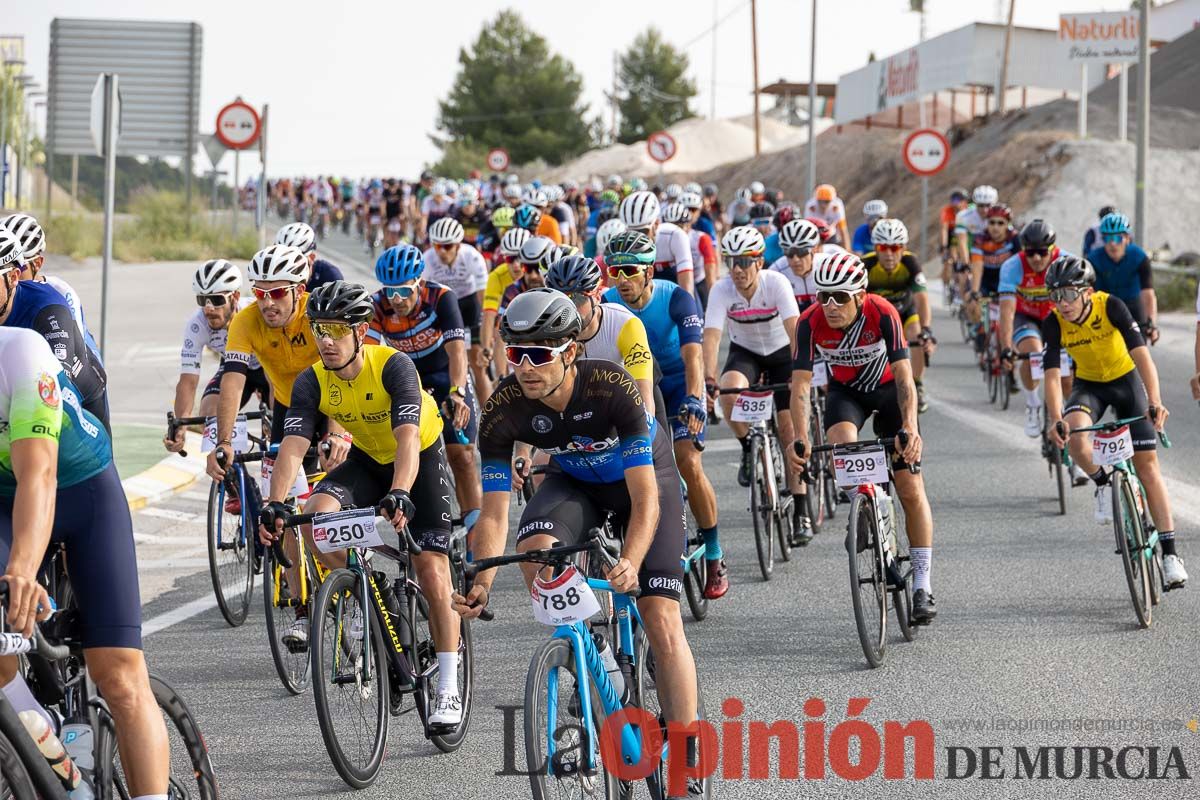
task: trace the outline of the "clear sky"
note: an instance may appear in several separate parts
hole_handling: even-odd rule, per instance
[[[316,173],[412,175],[439,153],[427,138],[436,123],[437,103],[454,81],[459,49],[473,41],[483,23],[494,17],[502,3],[456,0],[429,3],[410,0],[202,0],[39,0],[31,2],[8,1],[0,18],[0,33],[26,36],[26,71],[46,84],[50,21],[56,17],[158,19],[199,22],[204,30],[200,131],[212,132],[217,109],[240,94],[251,104],[270,103],[272,130],[270,160],[271,174]],[[748,0],[609,0],[604,2],[522,0],[509,4],[584,76],[585,98],[595,113],[605,104],[603,93],[612,83],[613,53],[623,50],[647,25],[657,25],[672,44],[686,49],[699,91],[692,110],[707,117],[715,96],[717,116],[731,116],[751,111],[750,9]],[[917,42],[919,16],[909,11],[909,0],[818,0],[817,79],[826,82],[865,63],[871,51],[882,57]],[[811,5],[809,0],[757,0],[760,83],[808,80]],[[929,37],[975,21],[996,21],[1001,0],[926,0]],[[1016,0],[1015,22],[1020,25],[1054,28],[1060,12],[1128,8],[1128,3],[1101,0]],[[714,5],[718,18],[715,93],[712,87]],[[257,169],[255,155],[245,154],[242,170]],[[197,154],[198,168],[208,168],[206,156]]]

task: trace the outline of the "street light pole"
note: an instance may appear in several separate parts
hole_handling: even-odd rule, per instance
[[[756,9],[756,0],[751,0],[752,38],[752,50],[753,70],[754,114],[755,156],[761,155],[760,111],[758,67],[757,34]]]
[[[815,133],[816,100],[817,94],[816,87],[815,66],[816,60],[817,0],[811,0],[812,10],[810,52],[810,66],[808,94],[809,103],[808,114],[808,126],[809,130],[808,143],[807,196],[811,196],[816,186]]]
[[[1139,50],[1138,135],[1136,151],[1135,204],[1134,226],[1135,240],[1143,246],[1147,246],[1146,201],[1146,177],[1149,139],[1151,75],[1149,25],[1149,10],[1150,0],[1143,0],[1140,4],[1139,37]]]

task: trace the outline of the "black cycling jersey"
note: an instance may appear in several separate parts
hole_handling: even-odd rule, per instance
[[[310,293],[319,287],[337,280],[344,280],[344,275],[340,269],[328,261],[319,258],[314,261],[309,279],[306,283],[305,290]]]

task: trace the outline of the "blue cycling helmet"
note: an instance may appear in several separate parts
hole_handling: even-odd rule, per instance
[[[514,225],[518,228],[535,231],[540,223],[541,213],[536,207],[528,204],[524,204],[518,207],[514,215]]]
[[[1129,232],[1130,226],[1130,221],[1128,217],[1118,212],[1114,212],[1108,214],[1101,219],[1100,224],[1100,231],[1101,235],[1125,234]]]
[[[419,248],[409,244],[400,244],[388,248],[381,253],[375,265],[376,278],[385,286],[395,286],[411,282],[422,275],[425,265],[422,252]]]

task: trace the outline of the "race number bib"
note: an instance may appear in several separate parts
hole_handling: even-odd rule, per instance
[[[380,215],[369,215],[369,224],[376,225],[380,223],[381,219]]]
[[[1029,363],[1031,371],[1031,375],[1034,380],[1039,380],[1044,377],[1043,360],[1044,353],[1040,351],[1029,353]]]
[[[540,577],[535,579],[531,592],[533,612],[536,620],[550,626],[569,625],[589,618],[600,611],[599,601],[584,577],[574,566],[570,566],[562,573],[553,579],[548,581]]]
[[[249,442],[247,424],[247,420],[244,414],[239,414],[236,420],[232,441],[232,446],[235,453],[241,453],[249,449]],[[215,417],[207,417],[206,420],[204,437],[202,443],[201,452],[206,453],[215,449],[217,434],[217,422]]]
[[[1132,457],[1134,453],[1130,428],[1126,425],[1110,433],[1103,433],[1097,432],[1092,438],[1092,458],[1094,463],[1098,465],[1112,465],[1120,463]]]
[[[881,445],[876,446],[847,452],[836,447],[833,452],[834,468],[837,482],[840,487],[850,487],[867,484],[886,484],[888,480],[887,457],[885,448]]]
[[[770,420],[774,413],[773,392],[742,392],[738,396],[730,417],[731,421],[744,422],[758,422]]]
[[[813,365],[811,387],[821,388],[827,386],[829,382],[828,368],[826,362],[822,361],[815,361]]]
[[[275,458],[268,456],[263,456],[261,471],[260,488],[263,498],[268,497],[270,492],[271,477],[273,473]],[[309,488],[306,475],[302,465],[289,492],[290,495],[296,497],[306,496],[309,492]]]
[[[319,551],[329,553],[355,547],[367,547],[382,546],[384,542],[376,527],[376,516],[373,508],[361,508],[315,515],[313,519],[313,541]]]

